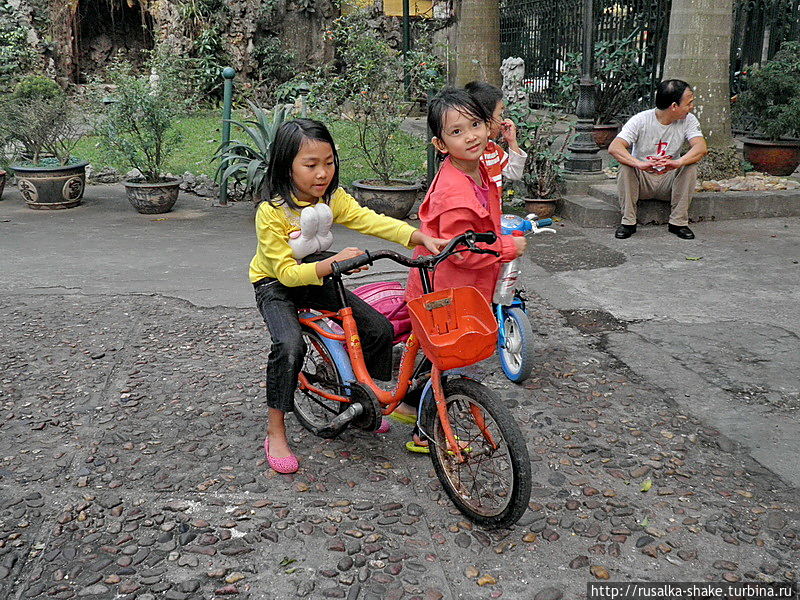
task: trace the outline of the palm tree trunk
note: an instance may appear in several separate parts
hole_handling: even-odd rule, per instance
[[[498,0],[462,0],[458,25],[456,68],[455,85],[460,86],[475,80],[485,81],[499,87],[502,83],[500,72],[501,57],[500,52],[500,13]]]
[[[700,165],[702,174],[708,177],[731,176],[741,172],[741,167],[735,152],[731,128],[729,75],[733,12],[733,0],[673,0],[672,4],[664,74],[665,79],[683,79],[692,85],[697,99],[695,113],[699,120],[709,148],[709,155]]]

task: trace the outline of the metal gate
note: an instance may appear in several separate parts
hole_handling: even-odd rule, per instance
[[[503,57],[518,56],[525,60],[528,92],[534,105],[556,101],[554,84],[564,71],[567,54],[581,51],[581,0],[501,0],[501,49]],[[800,0],[735,0],[733,31],[731,46],[731,88],[733,93],[739,90],[739,73],[746,67],[772,57],[784,40],[800,40]],[[671,0],[594,0],[595,39],[611,41],[623,39],[637,29],[643,33],[639,36],[641,60],[651,74],[651,94],[644,100],[642,108],[649,106],[657,83],[661,80],[666,50]]]

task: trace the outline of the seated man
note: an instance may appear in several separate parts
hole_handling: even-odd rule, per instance
[[[620,165],[617,181],[622,214],[621,223],[614,236],[622,240],[636,233],[636,215],[637,203],[640,198],[671,200],[671,209],[668,231],[684,239],[694,239],[694,234],[688,226],[688,210],[694,192],[697,175],[696,163],[709,152],[697,118],[690,114],[694,107],[694,94],[688,83],[673,79],[660,82],[655,95],[656,108],[643,111],[633,116],[623,127],[608,149],[610,154],[619,161]],[[680,156],[680,149],[685,139],[691,148],[685,155]]]

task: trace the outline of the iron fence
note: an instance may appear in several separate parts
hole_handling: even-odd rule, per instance
[[[564,74],[568,54],[581,51],[581,0],[501,0],[501,49],[503,57],[518,56],[526,61],[526,82],[532,104],[539,106],[546,102],[557,102],[556,83]],[[771,58],[784,40],[800,40],[800,0],[735,0],[730,73],[732,94],[741,90],[741,73],[749,66]],[[641,62],[651,75],[649,92],[638,106],[632,106],[630,112],[651,105],[656,84],[661,80],[665,59],[671,0],[594,0],[595,39],[599,41],[621,40],[636,30],[640,31],[638,46]]]

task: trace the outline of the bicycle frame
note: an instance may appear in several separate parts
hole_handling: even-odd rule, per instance
[[[396,386],[392,391],[386,391],[378,386],[367,370],[356,324],[351,308],[347,303],[342,275],[348,268],[335,266],[332,276],[338,292],[341,308],[337,311],[315,311],[307,316],[301,316],[299,321],[312,329],[324,339],[343,345],[352,369],[354,380],[369,387],[382,407],[382,414],[387,415],[394,411],[406,396],[415,375],[415,362],[421,346],[413,332],[404,345]],[[448,444],[448,450],[453,452],[459,462],[464,460],[460,446],[450,424],[442,382],[442,372],[432,364],[429,384],[432,389],[437,412]],[[414,261],[392,252],[377,253],[377,258],[392,258],[397,262],[420,269],[423,292],[428,293],[433,290],[430,274],[438,262],[427,264],[410,264]],[[311,384],[301,371],[299,378],[299,387],[328,400],[351,404],[350,397],[324,391]],[[485,419],[478,408],[472,406],[471,411],[478,427],[492,446],[496,448],[496,443],[485,425]],[[326,320],[334,320],[340,324],[343,333],[334,332],[324,324]],[[452,253],[456,245],[455,240],[448,247]],[[474,238],[469,248],[474,248]],[[368,253],[367,262],[372,263]],[[342,382],[347,387],[348,381]]]
[[[382,413],[387,416],[400,404],[408,391],[414,374],[414,364],[420,348],[419,343],[413,333],[405,343],[399,369],[397,385],[393,390],[387,391],[378,386],[367,370],[355,321],[352,315],[352,307],[346,306],[337,312],[325,311],[314,311],[319,314],[299,317],[301,322],[311,328],[323,338],[343,344],[353,372],[354,379],[368,386],[374,393],[383,408]],[[351,398],[326,392],[310,384],[301,372],[299,380],[301,387],[329,400],[349,403]],[[329,319],[334,320],[340,323],[344,333],[336,333],[319,323]]]

